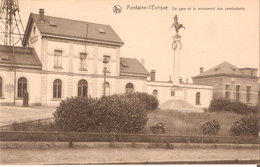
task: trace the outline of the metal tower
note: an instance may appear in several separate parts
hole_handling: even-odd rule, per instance
[[[0,44],[3,45],[15,46],[18,42],[22,41],[24,34],[24,28],[20,17],[19,10],[18,0],[3,0],[1,1],[0,16]]]

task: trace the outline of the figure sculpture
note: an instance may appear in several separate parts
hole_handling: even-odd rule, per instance
[[[184,28],[184,29],[186,28],[182,25],[184,24],[179,24],[178,21],[178,17],[176,14],[173,19],[174,19],[174,23],[172,25],[170,29],[172,29],[174,25],[176,33],[178,34],[180,28]]]

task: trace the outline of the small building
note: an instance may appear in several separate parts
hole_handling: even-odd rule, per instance
[[[235,99],[248,104],[255,105],[258,103],[258,91],[259,87],[258,84],[257,69],[253,68],[239,68],[227,62],[224,62],[204,72],[202,67],[200,70],[200,74],[192,78],[194,84],[203,85],[208,85],[213,87],[213,98],[220,98]]]

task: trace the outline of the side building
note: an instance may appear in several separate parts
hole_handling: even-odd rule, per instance
[[[227,62],[224,62],[220,64],[204,72],[203,73],[203,68],[200,69],[200,74],[192,78],[194,84],[204,85],[208,85],[213,87],[213,99],[216,98],[220,98],[235,99],[248,104],[252,105],[256,105],[258,102],[258,84],[257,69],[253,68],[238,68],[235,66]]]

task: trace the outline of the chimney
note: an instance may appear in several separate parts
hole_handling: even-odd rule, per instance
[[[170,74],[170,78],[169,82],[171,82],[172,84],[171,76]]]
[[[203,73],[203,67],[200,67],[200,74]]]
[[[155,70],[151,70],[150,72],[151,74],[150,81],[155,81],[155,75],[156,71]]]
[[[141,63],[144,68],[145,66],[145,59],[141,59]]]
[[[188,83],[188,78],[186,78],[186,83]]]
[[[39,15],[41,24],[42,23],[44,23],[44,9],[39,9]]]

